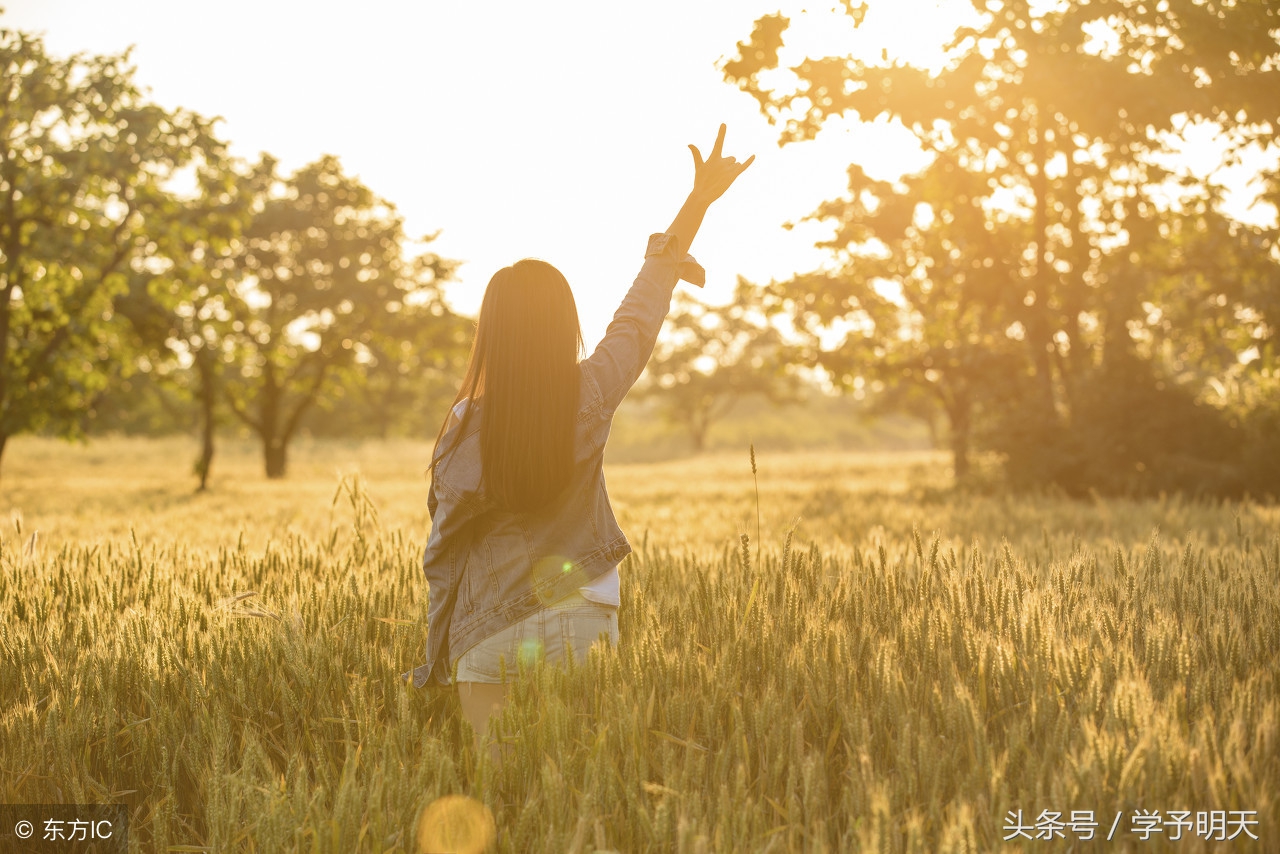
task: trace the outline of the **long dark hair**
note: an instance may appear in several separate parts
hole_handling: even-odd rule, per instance
[[[439,460],[461,440],[479,403],[483,491],[499,506],[512,511],[529,511],[553,499],[566,485],[572,473],[574,429],[578,398],[578,361],[584,349],[576,305],[567,281],[557,268],[541,260],[525,259],[494,273],[483,298],[467,368],[460,389],[439,430],[432,455],[432,475]],[[449,450],[440,448],[452,418],[452,407],[464,399],[469,400]]]

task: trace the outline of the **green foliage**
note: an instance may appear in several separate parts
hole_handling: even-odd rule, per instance
[[[0,28],[0,180],[0,419],[0,451],[8,437],[31,430],[78,436],[108,378],[125,371],[129,340],[113,320],[115,299],[127,291],[129,275],[149,249],[154,224],[173,216],[173,203],[163,186],[195,157],[221,148],[204,119],[183,110],[167,111],[147,102],[135,85],[127,54],[106,57],[78,55],[59,60],[48,55],[39,37]]]
[[[453,263],[427,252],[406,260],[402,221],[392,205],[343,172],[336,158],[327,156],[284,179],[275,176],[275,164],[267,158],[259,169],[266,176],[254,201],[254,212],[235,259],[232,312],[235,340],[244,352],[227,384],[232,411],[262,439],[266,472],[271,478],[285,475],[287,447],[308,409],[325,395],[326,383],[338,372],[364,373],[377,368],[393,399],[415,365],[411,345],[426,340],[431,359],[440,351],[449,366],[460,339],[459,322],[441,303],[438,285],[452,274]],[[406,353],[397,336],[416,329]],[[385,408],[367,414],[390,418]]]
[[[165,111],[147,102],[135,87],[127,56],[50,58],[38,37],[0,29],[0,212],[0,453],[10,435],[34,431],[75,437],[89,427],[158,430],[186,428],[194,414],[204,439],[196,467],[203,488],[209,474],[220,399],[262,438],[267,471],[282,477],[287,446],[308,411],[329,390],[351,393],[347,400],[327,400],[331,410],[359,398],[347,427],[380,434],[419,428],[415,413],[432,407],[465,352],[469,328],[443,304],[438,285],[450,277],[455,264],[425,250],[405,258],[408,241],[394,207],[342,172],[336,158],[326,157],[283,179],[269,156],[253,167],[228,158],[207,121],[186,111]]]
[[[1280,485],[1280,368],[1274,355],[1243,366],[1215,387],[1215,396],[1224,409],[1232,426],[1238,426],[1241,439],[1239,455],[1255,495],[1276,495]]]
[[[111,435],[156,437],[190,433],[198,427],[198,408],[188,381],[193,379],[192,372],[176,370],[162,376],[158,370],[136,370],[125,376],[111,377],[107,389],[98,394],[92,413],[85,426],[85,440]]]
[[[158,400],[174,396],[192,404],[189,419],[197,422],[203,445],[193,468],[204,490],[211,472],[216,428],[226,366],[244,357],[235,337],[237,323],[231,312],[242,235],[252,215],[252,202],[270,176],[261,168],[252,170],[228,158],[204,158],[195,164],[196,191],[189,196],[177,198],[169,216],[151,225],[151,254],[130,278],[129,291],[117,301],[117,309],[127,320],[137,339],[137,365],[148,374]],[[189,418],[177,418],[167,426],[185,428]]]
[[[643,379],[634,392],[638,398],[657,397],[664,419],[686,428],[696,451],[704,450],[710,425],[725,416],[746,395],[762,395],[775,405],[802,400],[804,380],[795,375],[793,350],[765,313],[763,290],[739,277],[733,299],[724,307],[712,307],[683,292],[676,294],[674,307],[668,315]]]
[[[316,436],[420,437],[434,434],[457,393],[458,378],[464,373],[475,321],[451,312],[435,289],[426,303],[408,303],[381,319],[364,342],[364,358],[349,370],[338,372],[328,391],[304,417],[301,427]]]
[[[1166,383],[1152,374],[1149,364],[1137,359],[1109,362],[1093,374],[1093,381],[1077,393],[1069,426],[1047,425],[1034,421],[1035,414],[1014,410],[1000,422],[1000,435],[989,440],[1006,451],[1008,479],[1018,488],[1053,482],[1075,497],[1084,497],[1094,490],[1105,493],[1138,495],[1180,490],[1195,494],[1221,496],[1239,494],[1258,487],[1263,484],[1247,466],[1242,431],[1223,411],[1198,402],[1182,387]]]
[[[283,449],[300,429],[320,436],[422,435],[452,389],[469,346],[472,323],[448,310],[439,288],[452,274],[455,264],[429,252],[406,259],[400,220],[390,205],[342,174],[336,160],[327,158],[287,182],[275,175],[275,163],[267,157],[255,167],[227,160],[200,163],[198,188],[154,234],[154,251],[117,304],[139,341],[141,367],[196,408],[168,425],[182,430],[198,412],[206,447],[196,465],[203,484],[207,478],[220,402],[229,398],[233,409],[263,440],[269,468],[283,474]]]
[[[1105,257],[1099,273],[1108,286],[1102,301],[1107,325],[1082,338],[1095,355],[1067,377],[1068,415],[1060,421],[1045,421],[1040,414],[1010,405],[986,437],[987,444],[1008,454],[1010,479],[1014,484],[1055,483],[1071,494],[1084,495],[1091,489],[1144,495],[1174,489],[1213,495],[1275,494],[1277,438],[1262,426],[1274,406],[1265,393],[1268,360],[1273,359],[1280,266],[1272,259],[1276,231],[1234,224],[1204,199],[1181,210],[1158,213],[1151,209],[1127,220],[1130,254]]]
[[[1216,418],[1178,403],[1184,398],[1206,403],[1212,381],[1223,381],[1254,353],[1265,363],[1273,349],[1280,264],[1276,229],[1245,226],[1224,217],[1216,180],[1173,165],[1168,155],[1196,122],[1216,122],[1227,161],[1270,144],[1278,110],[1271,92],[1280,76],[1280,12],[1268,2],[1211,3],[1106,0],[1036,7],[1024,2],[974,3],[978,23],[956,33],[938,74],[883,56],[808,57],[779,76],[787,18],[766,16],[723,68],[726,78],[754,96],[786,144],[812,138],[833,117],[897,119],[932,158],[919,173],[895,182],[873,180],[854,164],[847,197],[823,204],[812,217],[836,225],[835,238],[822,244],[835,263],[772,286],[775,302],[812,333],[843,320],[854,328],[840,345],[815,356],[853,388],[873,386],[916,406],[922,391],[934,396],[948,420],[956,474],[962,477],[971,429],[1010,456],[1014,482],[1056,480],[1055,471],[1070,472],[1069,489],[1117,488],[1131,478],[1104,476],[1108,445],[1146,445],[1154,429],[1121,415],[1127,394],[1139,389],[1153,420]],[[1168,442],[1165,453],[1196,456],[1163,486],[1240,490],[1258,482],[1223,475],[1201,484],[1202,468],[1221,462],[1215,446],[1232,438],[1200,424],[1192,431],[1210,444],[1206,451]],[[847,3],[844,8],[857,26],[866,4]],[[1135,356],[1149,364],[1136,370],[1119,362]],[[1101,463],[1080,470],[1081,457]]]
[[[787,313],[807,335],[811,363],[821,366],[842,389],[871,394],[885,409],[889,403],[932,423],[934,411],[944,414],[957,479],[967,476],[971,443],[971,427],[995,392],[1015,381],[1021,370],[1015,331],[1023,313],[1008,298],[1017,286],[1017,231],[1014,227],[986,228],[985,182],[958,166],[951,153],[942,153],[924,173],[895,182],[873,180],[857,165],[849,167],[849,196],[824,203],[810,218],[834,224],[834,237],[818,244],[838,259],[835,266],[770,285],[768,303]],[[839,318],[853,327],[832,349],[819,347],[818,334]]]

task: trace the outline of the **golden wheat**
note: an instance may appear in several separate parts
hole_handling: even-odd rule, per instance
[[[475,756],[454,697],[406,688],[396,676],[421,660],[427,599],[417,560],[427,532],[420,445],[317,445],[300,453],[294,480],[273,484],[254,479],[252,455],[229,453],[214,495],[193,497],[156,456],[178,446],[117,440],[96,468],[84,461],[105,446],[69,449],[24,439],[6,460],[0,557],[0,802],[124,802],[131,810],[131,851],[417,851],[423,811],[447,796],[469,796],[480,826],[493,819],[493,851],[1066,851],[1073,838],[1003,843],[1009,812],[1094,810],[1103,837],[1113,815],[1125,814],[1118,840],[1137,850],[1211,851],[1195,833],[1140,842],[1129,823],[1136,810],[1254,811],[1258,851],[1276,845],[1280,772],[1280,510],[1255,503],[1135,502],[947,493],[935,459],[758,454],[762,541],[743,549],[756,494],[747,454],[666,465],[609,467],[609,485],[637,551],[622,564],[621,645],[564,669],[538,667],[518,673],[498,728],[510,758],[496,769]]]

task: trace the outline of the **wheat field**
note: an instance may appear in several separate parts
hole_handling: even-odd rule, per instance
[[[1064,498],[949,489],[945,456],[780,453],[726,454],[661,463],[606,465],[610,496],[635,551],[622,565],[621,643],[565,668],[522,669],[497,730],[511,757],[498,768],[476,754],[454,694],[406,687],[397,676],[422,660],[428,602],[418,559],[428,532],[424,443],[298,443],[286,482],[265,481],[252,445],[229,443],[218,454],[212,491],[194,495],[187,440],[102,439],[84,447],[20,437],[7,448],[0,498],[0,803],[125,803],[131,851],[410,852],[438,850],[592,852],[1280,850],[1280,507],[1260,503]]]

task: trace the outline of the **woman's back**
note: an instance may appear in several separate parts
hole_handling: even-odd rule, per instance
[[[655,234],[648,240],[643,267],[592,355],[578,364],[578,391],[573,434],[573,461],[566,485],[552,498],[530,512],[505,510],[486,488],[482,460],[483,394],[456,403],[439,443],[444,450],[434,465],[429,505],[434,525],[424,558],[424,573],[441,581],[431,589],[454,590],[451,602],[434,596],[429,611],[429,626],[448,620],[448,637],[429,637],[429,664],[435,664],[444,649],[464,650],[469,643],[585,586],[614,569],[632,550],[613,513],[603,477],[603,455],[615,411],[645,367],[670,304],[673,289],[681,275],[700,280],[702,270],[670,234]],[[424,685],[431,671],[426,664],[415,670],[414,686]]]
[[[449,683],[455,666],[463,709],[478,740],[490,715],[506,701],[502,671],[527,644],[557,659],[604,636],[616,644],[617,566],[632,549],[613,515],[603,476],[603,455],[615,411],[648,362],[679,277],[702,285],[704,272],[686,253],[707,210],[755,158],[740,163],[720,155],[726,129],[723,124],[706,161],[694,145],[695,185],[666,232],[650,236],[641,270],[592,355],[579,363],[581,336],[571,292],[561,273],[545,262],[525,260],[497,272],[485,293],[468,368],[454,409],[441,427],[432,459],[432,484],[427,502],[433,522],[422,566],[429,585],[427,661],[412,671],[414,686]]]

